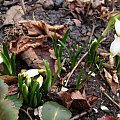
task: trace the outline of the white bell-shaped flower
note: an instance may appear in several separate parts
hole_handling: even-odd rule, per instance
[[[112,58],[113,57],[117,55],[120,55],[120,37],[116,36],[115,35],[115,40],[111,43],[110,50]]]
[[[117,18],[115,24],[115,29],[118,36],[120,36],[120,22]]]
[[[33,77],[39,74],[39,69],[29,69],[31,70],[27,70],[27,71],[23,73],[24,75],[29,77]]]
[[[0,64],[3,63],[3,59],[1,55],[1,50],[0,52]]]

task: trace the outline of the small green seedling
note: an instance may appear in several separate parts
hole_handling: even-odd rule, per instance
[[[24,74],[19,73],[18,76],[18,81],[21,94],[23,98],[24,104],[25,102],[28,106],[32,107],[36,107],[42,104],[43,103],[42,96],[42,92],[41,94],[40,89],[43,83],[43,79],[42,75],[39,75],[40,74],[44,72],[47,72],[43,69],[33,69],[29,70],[23,73]],[[23,75],[25,79],[24,78],[24,82],[22,81],[22,77]],[[36,80],[35,77],[38,75],[40,76],[39,77],[38,76]]]
[[[59,57],[60,61],[62,61],[62,55],[64,48],[64,46],[60,45],[56,37],[56,32],[53,39],[53,46],[57,60]],[[70,29],[68,29],[65,34],[62,40],[60,40],[64,43],[62,44],[66,44],[67,39],[70,31]]]
[[[44,91],[47,92],[50,90],[51,86],[55,83],[58,76],[60,74],[65,62],[65,58],[61,64],[60,59],[59,57],[58,59],[58,69],[54,76],[52,76],[52,74],[49,64],[47,60],[43,60],[46,70],[46,79],[44,85]]]
[[[0,61],[3,65],[4,69],[4,71],[0,71],[0,72],[2,75],[6,75],[15,76],[16,74],[16,67],[15,58],[16,58],[14,53],[12,53],[11,58],[8,52],[8,50],[6,45],[7,44],[3,42],[3,48],[1,52],[0,50]]]
[[[68,54],[70,59],[71,67],[72,68],[75,66],[80,55],[82,53],[83,47],[81,47],[79,48],[76,43],[73,47],[73,52],[70,51],[63,42],[59,40],[60,45],[64,47],[62,48],[65,48]]]

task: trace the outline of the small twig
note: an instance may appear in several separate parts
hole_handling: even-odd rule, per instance
[[[102,91],[103,94],[114,104],[120,109],[120,105],[115,102],[105,91]]]
[[[71,120],[80,119],[78,118],[82,117],[87,114],[87,112],[83,112],[83,113],[77,115],[70,119]]]
[[[30,118],[28,119],[33,120],[29,113],[24,110],[25,109],[20,108],[20,110],[22,110],[25,114],[26,112],[26,115]]]
[[[20,0],[20,3],[22,8],[24,12],[25,15],[26,13],[26,9],[24,0]]]
[[[67,74],[68,78],[66,81],[65,86],[67,86],[69,80],[75,70],[84,58],[87,56],[88,52],[86,52],[79,60],[75,66],[70,73]],[[68,74],[69,74],[69,75],[68,76]]]
[[[33,20],[36,21],[35,14],[34,10],[32,13]]]

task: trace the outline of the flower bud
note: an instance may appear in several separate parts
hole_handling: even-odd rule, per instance
[[[43,81],[43,77],[40,75],[37,79],[36,81],[39,83],[39,89],[42,85]]]
[[[26,103],[28,103],[28,88],[26,84],[24,83],[22,86],[22,95],[25,102]]]

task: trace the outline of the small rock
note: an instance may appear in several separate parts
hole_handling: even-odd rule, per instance
[[[105,106],[103,105],[102,104],[100,108],[102,108],[100,109],[106,112],[110,110]]]
[[[0,4],[3,4],[4,0],[0,0]]]
[[[54,2],[51,0],[45,0],[43,4],[43,8],[47,10],[52,10],[54,7]]]

